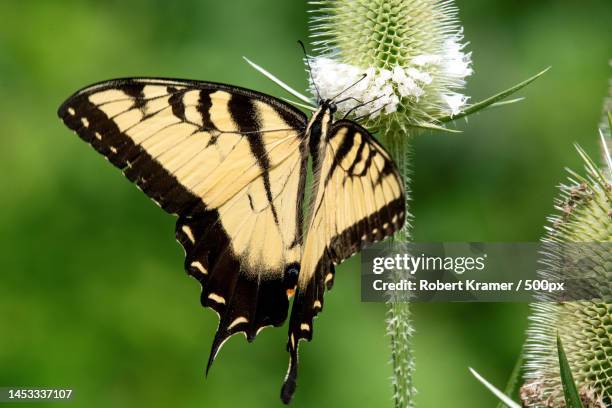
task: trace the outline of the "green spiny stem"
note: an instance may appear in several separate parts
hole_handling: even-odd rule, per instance
[[[389,302],[389,308],[387,318],[387,329],[391,344],[391,361],[393,369],[392,379],[394,406],[397,408],[406,408],[414,406],[413,401],[416,390],[413,384],[414,360],[411,347],[412,331],[411,316],[409,307],[409,303],[395,302]]]
[[[414,406],[413,401],[416,390],[413,384],[414,358],[412,351],[412,336],[414,330],[412,326],[410,308],[409,303],[390,299],[388,303],[387,322],[387,332],[390,339],[392,372],[393,399],[395,408],[408,408]],[[404,186],[408,191],[409,181],[409,136],[398,137],[393,130],[389,130],[383,136],[383,140],[393,156],[404,179]],[[410,219],[408,218],[405,225],[395,236],[395,240],[401,242],[408,242],[410,238]],[[406,190],[407,208],[409,195]]]

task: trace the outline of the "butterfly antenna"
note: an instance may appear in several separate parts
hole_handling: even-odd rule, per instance
[[[311,80],[315,89],[319,101],[322,100],[318,87],[315,82],[312,74],[312,70],[306,50],[304,43],[300,40],[298,40],[298,42],[301,47],[303,51]]]
[[[344,115],[343,119],[347,118],[350,114],[361,107],[362,107],[379,99],[383,97],[381,96],[379,96],[369,101],[361,103],[362,104],[357,105],[352,108]],[[368,114],[361,116],[360,118],[367,116]]]
[[[355,81],[355,82],[347,87],[332,98],[331,99],[332,101],[346,92],[355,86],[360,82],[368,76],[366,75],[368,74],[364,73],[359,80]]]
[[[357,122],[362,119],[366,117],[370,116],[384,109],[388,104],[386,104],[373,111],[366,114],[353,119],[353,121]]]

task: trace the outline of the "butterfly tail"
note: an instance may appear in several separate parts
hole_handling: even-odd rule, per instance
[[[298,363],[298,350],[300,340],[311,341],[313,334],[313,321],[315,316],[322,310],[323,304],[323,297],[326,286],[329,284],[329,278],[326,283],[325,277],[330,274],[333,276],[334,268],[326,254],[317,265],[308,283],[302,288],[298,287],[293,304],[290,318],[287,348],[290,356],[288,370],[281,389],[281,399],[286,405],[290,402],[297,385]]]
[[[220,349],[229,336],[227,334],[217,331],[217,332],[213,341],[207,364],[206,371],[206,376],[207,376],[214,361]]]
[[[293,347],[289,342],[287,348],[290,355],[289,365],[288,370],[283,383],[281,390],[281,399],[284,404],[289,404],[295,392],[297,384],[298,364],[298,345],[296,342]]]

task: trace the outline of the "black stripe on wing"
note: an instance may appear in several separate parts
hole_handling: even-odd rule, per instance
[[[261,129],[261,120],[253,103],[253,99],[243,96],[234,94],[228,105],[229,111],[240,132],[248,132],[254,129]],[[274,220],[278,226],[278,215],[273,200],[269,176],[270,160],[265,149],[261,133],[256,132],[249,134],[248,138],[249,144],[254,157],[256,157],[259,165],[264,171],[262,174],[266,197],[271,208]]]

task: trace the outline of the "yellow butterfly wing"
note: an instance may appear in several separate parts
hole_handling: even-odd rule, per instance
[[[381,240],[391,235],[403,226],[405,218],[405,193],[398,170],[385,149],[362,127],[351,121],[341,120],[333,124],[318,154],[313,158],[315,170],[315,187],[310,209],[310,220],[304,245],[300,273],[289,325],[288,350],[290,354],[290,363],[281,394],[283,401],[288,403],[296,387],[298,347],[300,339],[311,340],[313,333],[313,317],[322,310],[324,290],[332,287],[334,276],[334,266],[359,251],[367,244]]]
[[[57,112],[66,125],[103,155],[167,212],[177,214],[176,236],[186,251],[185,270],[202,283],[201,303],[217,312],[221,317],[209,360],[209,368],[224,340],[241,331],[251,341],[264,326],[280,326],[287,317],[289,296],[293,293],[300,267],[302,220],[301,214],[307,162],[306,116],[300,111],[277,99],[246,89],[214,83],[164,79],[137,78],[108,81],[85,88],[68,99]]]

